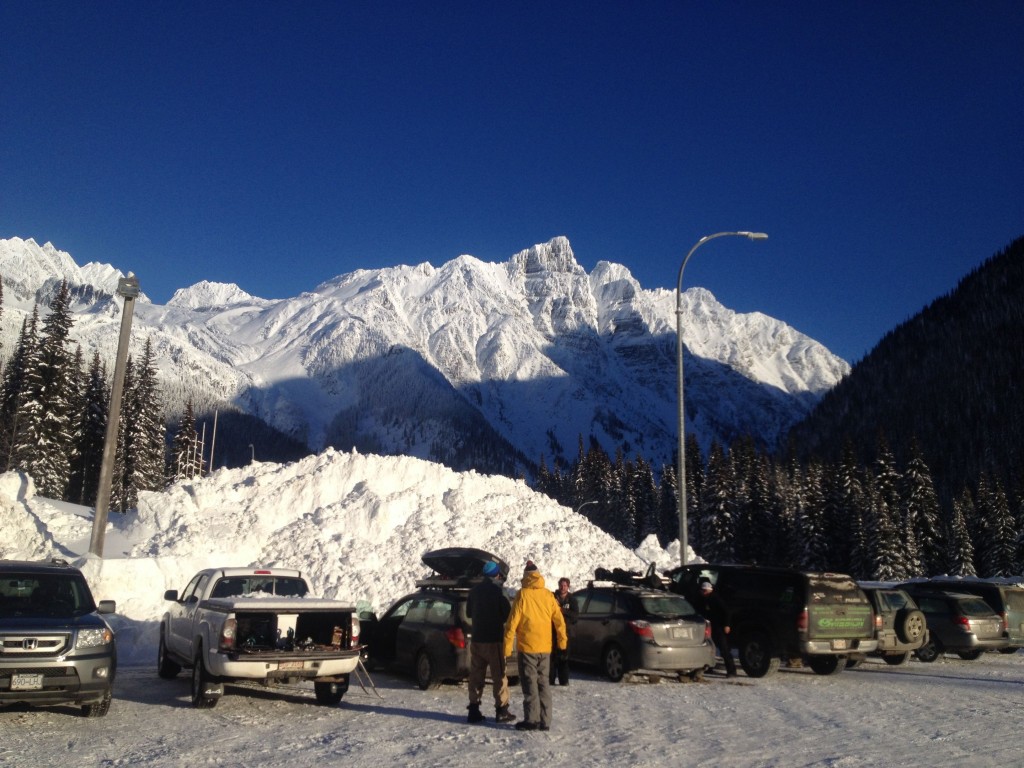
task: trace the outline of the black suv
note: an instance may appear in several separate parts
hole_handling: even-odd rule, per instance
[[[875,626],[878,648],[869,655],[878,656],[891,665],[900,665],[907,661],[911,653],[918,650],[927,643],[929,636],[926,618],[912,597],[898,585],[880,582],[857,582],[870,601],[875,613]],[[862,657],[852,658],[848,666],[854,666]]]
[[[360,614],[362,640],[367,646],[367,662],[370,666],[389,667],[412,674],[422,690],[438,687],[443,681],[457,681],[469,679],[469,645],[472,633],[472,622],[466,614],[466,602],[470,588],[481,580],[484,563],[491,561],[498,565],[502,580],[508,576],[509,566],[497,556],[479,549],[456,547],[427,552],[422,557],[423,562],[435,572],[431,576],[416,582],[416,591],[395,601],[379,619],[373,614]]]
[[[731,643],[738,652],[741,665],[749,677],[762,677],[777,672],[783,658],[805,660],[815,673],[823,675],[837,674],[846,668],[846,659],[876,651],[873,609],[868,599],[851,577],[842,574],[802,572],[790,569],[742,565],[693,564],[669,570],[670,588],[695,603],[700,581],[710,580],[730,614]]]
[[[715,653],[708,624],[685,598],[658,588],[591,582],[587,587],[572,594],[578,610],[568,624],[570,660],[598,666],[611,681],[616,682],[632,671],[663,673],[698,680],[715,665]]]
[[[80,705],[86,717],[106,716],[110,705],[116,668],[116,651],[113,631],[99,614],[112,614],[115,610],[115,601],[105,600],[96,605],[83,574],[63,561],[33,562],[1,560],[0,565],[0,704],[56,705],[61,704]]]
[[[1024,587],[1020,582],[1020,578],[984,578],[933,577],[927,579],[917,579],[904,584],[904,588],[918,588],[931,587],[943,590],[979,596],[1001,617],[1003,626],[1003,635],[1007,645],[999,652],[1011,654],[1024,647]]]

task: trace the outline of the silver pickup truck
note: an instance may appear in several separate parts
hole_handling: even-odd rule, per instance
[[[313,681],[317,702],[326,705],[337,704],[348,689],[350,675],[356,668],[360,659],[359,622],[355,608],[342,602],[312,597],[308,583],[298,570],[251,568],[210,568],[196,574],[181,593],[169,589],[163,597],[172,604],[161,621],[158,656],[158,675],[171,680],[184,668],[192,669],[191,701],[196,708],[212,708],[224,693],[224,684],[249,680],[267,685]]]

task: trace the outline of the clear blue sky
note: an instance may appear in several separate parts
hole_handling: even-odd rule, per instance
[[[722,239],[703,246],[687,267],[683,286],[702,285],[736,311],[762,311],[792,324],[851,362],[1024,230],[1024,4],[1021,0],[885,2],[527,1],[206,2],[1,0],[0,19],[0,236],[50,241],[82,263],[99,260],[136,273],[150,298],[164,304],[176,289],[206,279],[233,283],[266,299],[293,296],[345,271],[430,261],[436,266],[465,252],[491,262],[564,234],[586,270],[602,259],[625,264],[645,288],[674,287],[682,257],[702,236],[724,230],[765,230],[768,242]]]

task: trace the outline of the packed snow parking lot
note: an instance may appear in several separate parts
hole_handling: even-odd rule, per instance
[[[379,697],[354,685],[337,708],[317,706],[311,687],[282,694],[230,688],[214,711],[192,709],[187,675],[169,682],[157,679],[154,664],[120,669],[114,703],[106,718],[91,721],[79,716],[77,708],[17,709],[0,713],[0,764],[30,768],[67,764],[94,766],[276,766],[342,765],[353,759],[378,765],[429,766],[453,765],[762,766],[929,766],[942,765],[1007,766],[1020,764],[1020,723],[1024,657],[989,654],[971,663],[951,657],[931,665],[913,661],[896,670],[874,659],[835,678],[820,677],[807,670],[784,670],[769,680],[709,678],[704,683],[612,684],[587,671],[576,669],[570,686],[554,690],[554,724],[550,733],[521,733],[506,725],[465,723],[466,686],[454,684],[423,693],[409,679],[372,673]],[[521,714],[521,696],[513,688],[513,710]]]
[[[650,560],[665,568],[679,562],[677,549],[629,551],[581,517],[511,479],[454,472],[426,461],[326,452],[289,465],[256,464],[140,496],[139,510],[110,520],[103,559],[86,556],[91,530],[89,511],[38,498],[29,479],[11,472],[0,476],[0,558],[65,558],[81,566],[97,599],[116,599],[119,666],[110,713],[104,718],[82,718],[77,707],[29,708],[17,706],[0,710],[0,765],[30,768],[62,764],[92,766],[296,766],[371,761],[380,765],[430,766],[458,764],[660,766],[928,766],[966,763],[980,767],[1019,765],[1024,663],[1022,655],[985,654],[975,662],[947,656],[932,665],[914,661],[895,668],[873,659],[832,678],[806,669],[783,669],[770,678],[708,676],[703,683],[609,683],[592,670],[574,667],[571,685],[554,689],[554,719],[550,733],[521,733],[506,725],[466,723],[467,688],[463,683],[422,692],[410,678],[374,671],[375,690],[354,683],[338,706],[318,706],[311,685],[282,691],[231,687],[213,711],[192,708],[187,674],[161,681],[156,672],[157,631],[165,589],[181,589],[196,570],[215,565],[260,565],[300,568],[323,597],[348,600],[380,612],[426,574],[419,557],[426,551],[455,544],[480,547],[501,554],[518,573],[529,557],[552,583],[563,574],[581,586],[597,566],[643,569]],[[522,696],[513,686],[512,711],[522,715]],[[485,698],[484,714],[493,716],[493,705]]]

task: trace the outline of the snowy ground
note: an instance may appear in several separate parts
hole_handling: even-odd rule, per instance
[[[154,665],[121,669],[112,711],[102,720],[81,719],[74,708],[0,711],[0,764],[28,768],[50,768],[55,765],[292,768],[318,765],[441,766],[750,766],[849,768],[856,766],[939,766],[969,764],[974,768],[1020,766],[1024,657],[988,654],[973,663],[950,657],[930,665],[914,661],[898,669],[874,661],[835,677],[819,677],[806,670],[782,670],[774,678],[751,681],[741,675],[737,684],[718,677],[702,683],[612,684],[579,669],[568,687],[554,689],[554,723],[551,733],[523,733],[491,723],[472,726],[465,724],[466,686],[450,685],[424,693],[407,679],[372,673],[381,699],[354,686],[337,707],[318,707],[310,689],[292,689],[282,694],[231,688],[213,710],[193,710],[189,701],[187,676],[169,682],[156,678]],[[513,689],[513,710],[521,714],[521,695]]]
[[[111,517],[102,559],[87,554],[92,525],[90,511],[36,497],[31,479],[12,473],[0,474],[0,558],[66,557],[83,568],[97,599],[117,600],[116,624],[120,664],[111,712],[103,719],[84,719],[75,708],[0,709],[0,766],[130,766],[289,767],[371,761],[382,766],[514,765],[657,766],[938,766],[970,762],[973,768],[1021,766],[1024,655],[987,654],[973,663],[949,656],[932,665],[913,661],[898,668],[870,661],[833,678],[788,668],[767,679],[709,677],[704,683],[609,683],[579,668],[569,688],[556,688],[552,732],[522,734],[505,725],[467,726],[465,685],[422,693],[410,680],[373,672],[378,695],[354,685],[338,707],[318,707],[309,688],[274,691],[232,688],[213,710],[194,710],[189,703],[187,679],[160,681],[155,672],[156,627],[164,610],[163,591],[183,586],[196,569],[220,565],[277,565],[304,570],[319,593],[380,610],[411,589],[416,578],[427,573],[418,557],[428,549],[457,545],[485,548],[506,558],[516,575],[529,557],[551,581],[564,574],[580,586],[597,566],[643,569],[650,560],[665,568],[678,562],[678,549],[629,551],[573,513],[510,479],[455,472],[424,461],[327,452],[290,465],[256,464],[141,496],[138,511]],[[521,715],[521,695],[513,690],[513,710]]]

